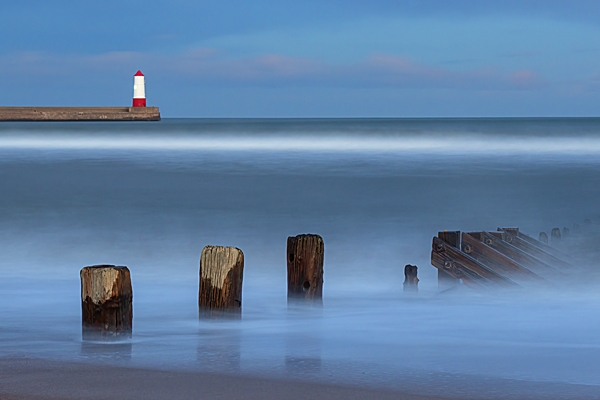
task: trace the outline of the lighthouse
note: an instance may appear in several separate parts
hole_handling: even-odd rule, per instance
[[[142,72],[139,69],[134,76],[133,97],[133,107],[146,107],[145,83],[145,78]]]

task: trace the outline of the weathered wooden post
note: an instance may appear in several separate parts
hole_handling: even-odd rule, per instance
[[[551,236],[552,242],[555,242],[560,241],[561,237],[561,233],[560,228],[553,228],[551,232]]]
[[[438,290],[442,291],[450,289],[454,287],[460,283],[460,279],[456,279],[446,272],[438,268]],[[446,231],[438,232],[438,238],[439,238],[450,245],[459,249],[460,247],[461,231],[450,231],[444,230]]]
[[[80,272],[82,308],[82,335],[84,340],[105,340],[131,337],[132,327],[132,301],[133,295],[129,268],[124,266],[102,265],[84,267]]]
[[[311,302],[322,303],[323,274],[324,256],[324,243],[321,236],[312,234],[294,236],[287,238],[287,267],[288,289],[288,301],[291,299],[304,299]]]
[[[417,276],[418,266],[407,264],[404,269],[405,280],[403,284],[403,290],[406,292],[418,292],[418,284],[419,280]]]
[[[548,235],[544,232],[540,232],[539,235],[539,241],[543,243],[548,244]]]
[[[229,317],[240,317],[242,302],[242,286],[244,262],[243,252],[239,248],[207,245],[202,251],[200,261],[199,308],[199,316],[210,317],[224,316]]]

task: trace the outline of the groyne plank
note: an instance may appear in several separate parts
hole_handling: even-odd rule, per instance
[[[468,234],[474,237],[490,247],[494,249],[540,276],[557,278],[559,279],[564,277],[564,274],[549,264],[522,250],[503,240],[501,232],[469,232]]]
[[[438,289],[442,290],[446,290],[454,287],[460,283],[460,279],[455,278],[448,273],[442,269],[438,269]],[[461,231],[451,231],[446,230],[438,232],[438,238],[456,248],[460,248]]]
[[[505,241],[510,240],[511,236],[517,239],[511,243],[525,251],[532,250],[532,253],[537,253],[542,252],[546,254],[542,257],[548,257],[549,263],[564,268],[572,268],[574,263],[570,256],[549,245],[542,242],[519,231],[518,228],[498,228],[498,231],[507,233]]]
[[[465,284],[476,287],[516,287],[520,286],[513,281],[499,274],[455,247],[434,236],[432,245],[431,262],[433,266],[446,272],[453,277],[462,279]]]
[[[573,268],[573,266],[567,262],[540,248],[522,239],[507,232],[502,232],[502,239],[506,242],[521,250],[530,254],[550,265],[558,269],[564,269],[568,270]]]
[[[534,273],[517,262],[501,253],[472,236],[463,232],[462,237],[461,250],[475,259],[498,273],[518,282],[521,281],[534,281],[540,283],[548,283],[545,279]]]

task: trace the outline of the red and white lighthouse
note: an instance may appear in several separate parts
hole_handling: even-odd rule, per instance
[[[134,76],[133,97],[133,107],[146,107],[145,83],[145,78],[142,72],[139,69]]]

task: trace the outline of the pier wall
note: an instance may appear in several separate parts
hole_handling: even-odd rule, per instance
[[[161,121],[160,112],[158,107],[0,107],[0,121]]]

